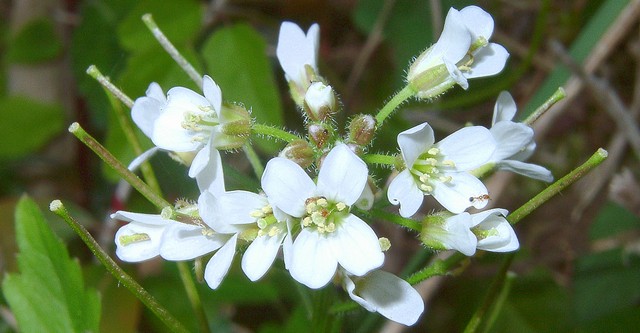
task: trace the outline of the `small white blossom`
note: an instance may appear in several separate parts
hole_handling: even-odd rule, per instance
[[[491,209],[475,214],[463,213],[447,217],[439,215],[427,217],[420,237],[424,244],[437,250],[446,250],[451,249],[456,250],[468,256],[474,255],[477,249],[494,252],[509,252],[517,250],[520,245],[513,229],[505,217],[509,213],[503,209]]]
[[[404,325],[414,325],[424,311],[424,302],[418,292],[408,283],[404,280],[390,273],[380,270],[375,270],[362,277],[350,276],[347,274],[342,274],[342,283],[352,300],[353,300],[370,312],[377,312],[389,319]]]
[[[297,219],[302,229],[293,242],[290,261],[288,267],[293,278],[311,288],[319,288],[327,284],[335,274],[338,264],[351,275],[361,276],[382,265],[384,258],[377,236],[369,225],[356,216],[350,213],[350,208],[360,197],[367,182],[368,172],[366,164],[359,158],[344,144],[339,144],[331,150],[324,160],[315,183],[300,166],[289,160],[277,157],[268,162],[262,179],[262,186],[272,204],[287,214]]]
[[[487,42],[493,33],[494,23],[492,18],[487,12],[476,6],[468,6],[459,11],[452,7],[448,12],[442,34],[436,43],[423,52],[411,65],[408,72],[407,80],[417,91],[418,98],[429,98],[437,96],[450,88],[457,83],[464,89],[468,88],[467,79],[494,75],[502,71],[509,55],[505,48],[498,44]]]
[[[313,82],[310,86],[305,94],[305,104],[308,109],[309,115],[313,120],[324,120],[327,116],[329,114],[334,112],[336,108],[336,98],[332,87],[321,82]]]
[[[290,85],[292,94],[297,104],[301,105],[305,94],[312,81],[315,81],[315,76],[318,72],[317,63],[317,57],[319,45],[319,37],[320,29],[318,24],[313,24],[306,34],[297,24],[290,22],[283,22],[280,28],[279,37],[276,52],[279,62],[285,73],[285,76]]]
[[[534,164],[522,162],[533,154],[536,146],[533,129],[525,124],[513,122],[512,120],[517,110],[516,104],[511,95],[507,92],[503,90],[500,94],[495,105],[492,122],[491,133],[496,141],[497,148],[491,157],[489,162],[496,163],[497,168],[503,170],[511,171],[531,178],[549,182],[553,181],[553,177],[550,171],[543,167]]]
[[[390,202],[395,205],[400,204],[400,216],[409,217],[415,214],[421,206],[425,195],[431,195],[448,210],[454,213],[460,213],[469,207],[482,208],[487,204],[488,191],[482,182],[468,172],[484,164],[495,150],[495,142],[488,129],[478,126],[461,128],[436,144],[433,130],[427,123],[423,123],[399,134],[397,139],[406,168],[393,179],[389,186],[387,195]]]

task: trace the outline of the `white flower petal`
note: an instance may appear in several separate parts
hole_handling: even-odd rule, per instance
[[[534,139],[534,133],[532,128],[524,124],[507,121],[501,121],[491,127],[490,131],[496,143],[496,149],[489,160],[497,162],[506,159],[507,159],[525,149]]]
[[[207,190],[215,194],[224,192],[225,188],[224,178],[221,157],[219,151],[215,149],[210,140],[209,143],[206,145],[197,153],[192,162],[189,171],[189,176],[196,179],[200,192]]]
[[[462,59],[466,54],[472,42],[470,33],[464,23],[459,11],[451,8],[446,17],[443,31],[437,42],[428,50],[428,55],[426,55],[412,72],[420,73],[443,62],[442,59],[446,60],[452,63],[456,63]]]
[[[235,253],[238,234],[231,237],[226,243],[226,244],[219,249],[209,261],[206,266],[204,274],[204,278],[210,288],[215,289],[219,286],[229,270]]]
[[[478,126],[473,126],[469,127],[465,127],[451,134],[435,145],[439,148],[444,160],[452,160],[455,164],[455,169],[462,171],[474,169],[486,163],[496,148],[495,141],[489,130],[484,127]]]
[[[491,209],[480,212],[479,213],[471,214],[471,222],[470,227],[473,227],[481,223],[485,220],[490,216],[492,215],[505,217],[508,215],[508,211],[506,209],[494,208],[496,209]]]
[[[213,108],[219,117],[221,112],[222,100],[222,95],[220,87],[216,84],[212,78],[207,75],[204,75],[203,80],[203,92],[205,97]]]
[[[468,6],[460,10],[461,18],[462,16],[463,21],[473,36],[473,41],[480,37],[484,37],[487,40],[489,40],[493,32],[494,28],[494,21],[490,14],[485,11],[479,7],[475,6]]]
[[[380,247],[377,236],[370,226],[355,215],[349,214],[342,222],[333,233],[327,236],[327,240],[331,245],[334,255],[337,259],[339,264],[348,272],[354,275],[361,276],[372,270],[381,266],[384,261],[384,255]]]
[[[396,176],[391,182],[388,189],[387,194],[388,199],[392,204],[396,205],[400,204],[400,215],[404,217],[409,217],[415,214],[421,206],[424,199],[424,194],[418,187],[413,177],[408,169],[405,169]]]
[[[490,215],[476,227],[482,230],[493,230],[494,233],[483,239],[478,241],[477,248],[481,250],[496,252],[511,252],[517,250],[519,247],[519,243],[514,230],[507,220],[503,217],[494,215]]]
[[[241,265],[244,272],[251,281],[255,281],[261,278],[266,273],[273,263],[275,259],[281,244],[286,234],[281,232],[280,234],[272,237],[270,236],[259,236],[250,244],[243,256]]]
[[[280,209],[291,216],[300,217],[305,213],[305,200],[314,196],[316,191],[316,185],[301,167],[295,163],[285,158],[276,157],[270,160],[267,164],[264,171],[261,182],[263,189],[272,202]]]
[[[433,197],[449,211],[457,214],[461,213],[469,207],[473,206],[480,209],[487,205],[488,200],[474,200],[474,198],[482,197],[488,195],[488,191],[482,182],[472,175],[464,172],[456,173],[445,173],[444,176],[451,176],[452,180],[446,183],[434,182]]]
[[[145,224],[132,222],[121,227],[115,234],[116,254],[120,260],[127,262],[141,262],[155,257],[159,255],[162,234],[167,224]],[[135,235],[136,234],[146,234],[149,239],[124,244],[122,241],[124,237]]]
[[[115,213],[110,215],[111,218],[120,220],[128,222],[136,222],[146,224],[154,225],[165,226],[176,221],[174,221],[162,218],[159,214],[150,214],[138,213],[123,211],[118,211]]]
[[[494,107],[494,111],[492,121],[492,126],[497,123],[501,121],[511,121],[514,117],[517,110],[517,106],[513,98],[510,93],[506,91],[502,91],[499,95],[497,99],[496,103]]]
[[[142,164],[150,159],[159,149],[158,147],[154,147],[144,152],[133,160],[128,166],[128,170],[132,171],[136,171],[140,166]]]
[[[502,160],[498,165],[498,169],[512,172],[523,175],[530,178],[539,180],[550,183],[554,180],[552,173],[547,169],[541,166],[535,164],[512,160]]]
[[[444,63],[449,73],[450,79],[451,80],[456,83],[462,88],[465,90],[468,89],[468,82],[466,76],[458,67],[455,63],[445,60]]]
[[[132,107],[131,114],[134,122],[142,131],[147,137],[151,138],[153,134],[154,124],[155,121],[161,113],[162,109],[166,103],[166,98],[163,91],[157,83],[153,82],[149,86],[146,92],[146,96],[137,98]]]
[[[213,194],[208,191],[203,191],[198,199],[198,210],[201,217],[205,224],[218,233],[229,234],[240,232],[245,228],[240,224],[233,224],[231,219],[220,213],[225,209],[229,209],[229,207],[221,207],[221,205],[217,195]]]
[[[381,270],[377,270],[370,273],[362,279],[358,281],[355,292],[380,314],[389,319],[404,325],[413,325],[424,311],[424,302],[419,294],[410,284],[390,273]]]
[[[495,75],[501,72],[504,68],[509,55],[508,51],[500,44],[490,43],[488,45],[478,50],[474,55],[474,61],[471,67],[471,72],[464,72],[465,77],[470,78],[477,78]]]
[[[305,69],[305,65],[310,65],[313,69],[317,71],[316,57],[319,45],[319,26],[315,24],[311,26],[307,34],[297,25],[291,22],[283,22],[280,28],[279,38],[276,50],[277,57],[285,73],[288,80],[293,80],[299,85],[303,86],[309,84],[305,80],[306,76]]]
[[[317,183],[317,194],[323,196],[329,200],[342,202],[350,206],[356,202],[363,190],[366,184],[368,175],[367,165],[344,144],[339,144],[331,150],[324,160],[319,172]]]
[[[165,260],[177,261],[190,260],[214,251],[222,246],[226,240],[228,236],[224,236],[217,234],[213,236],[207,236],[203,235],[201,227],[182,223],[174,223],[167,227],[162,237],[160,250],[160,254]]]
[[[471,256],[475,254],[477,245],[477,238],[470,229],[470,223],[471,221],[469,213],[463,213],[447,219],[446,224],[447,233],[443,237],[441,240],[447,247],[458,251],[467,256]]]
[[[398,134],[397,141],[406,165],[408,168],[412,167],[418,157],[429,149],[434,144],[435,139],[433,130],[429,124],[425,122]]]
[[[333,255],[330,245],[325,238],[315,231],[311,231],[307,229],[303,229],[294,241],[292,248],[291,260],[289,269],[292,277],[299,282],[313,289],[317,289],[323,287],[331,280],[335,273],[338,264],[337,260]]]
[[[246,224],[255,223],[256,218],[251,216],[252,212],[261,209],[269,204],[266,197],[249,191],[236,190],[223,193],[215,196],[217,211],[216,213],[222,218],[229,221],[233,224]]]

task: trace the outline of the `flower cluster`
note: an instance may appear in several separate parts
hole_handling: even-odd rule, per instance
[[[306,137],[291,138],[279,154],[268,161],[261,177],[261,191],[230,190],[225,187],[220,150],[234,150],[245,145],[255,128],[249,113],[243,106],[223,101],[220,87],[208,75],[203,78],[202,95],[187,88],[173,87],[165,95],[157,84],[151,83],[145,97],[137,98],[132,109],[133,120],[157,147],[139,158],[144,159],[157,150],[167,151],[179,161],[190,166],[188,174],[197,181],[201,193],[197,202],[181,201],[157,214],[146,214],[118,211],[112,217],[128,222],[116,234],[117,255],[122,261],[137,262],[158,256],[171,261],[191,260],[212,254],[204,270],[204,280],[213,289],[218,287],[229,270],[238,249],[244,249],[240,267],[252,282],[265,275],[279,256],[293,279],[313,289],[321,288],[332,282],[342,286],[348,295],[364,308],[406,325],[414,324],[425,309],[422,298],[414,288],[404,280],[381,269],[390,241],[378,236],[363,212],[370,209],[380,197],[365,157],[382,120],[366,114],[353,116],[344,129],[340,129],[334,116],[341,111],[339,98],[317,69],[319,26],[315,23],[306,33],[294,23],[283,22],[276,52],[294,100],[305,121]],[[491,197],[478,175],[478,170],[510,170],[536,179],[551,181],[551,173],[542,167],[522,162],[534,151],[533,131],[526,125],[514,122],[515,104],[507,92],[498,97],[491,129],[478,126],[465,127],[437,142],[432,127],[424,122],[397,135],[400,153],[395,164],[398,170],[387,189],[388,202],[399,206],[399,213],[404,219],[417,215],[425,196],[433,196],[446,210],[423,217],[420,241],[433,250],[453,249],[472,256],[477,249],[500,252],[518,249],[518,239],[506,218],[507,210],[492,209],[472,214],[464,211],[471,207],[483,209]],[[414,61],[407,74],[408,88],[416,98],[433,98],[457,84],[467,89],[467,79],[496,74],[504,67],[508,54],[502,46],[488,42],[493,30],[492,16],[472,5],[461,10],[450,9],[441,38]]]

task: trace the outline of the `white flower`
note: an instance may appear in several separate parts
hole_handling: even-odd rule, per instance
[[[421,241],[426,245],[436,250],[456,250],[468,256],[474,255],[477,247],[477,238],[471,230],[472,224],[470,213],[464,212],[459,214],[448,217],[437,215],[430,216],[425,219],[423,229],[420,236]]]
[[[505,217],[509,213],[503,209],[491,209],[475,214],[463,213],[447,217],[440,215],[433,215],[426,218],[420,238],[424,244],[437,250],[443,250],[454,249],[468,256],[474,255],[477,249],[494,252],[509,252],[517,250],[520,245],[513,229]]]
[[[362,277],[349,276],[348,274],[342,274],[342,282],[345,289],[351,298],[370,312],[377,312],[389,319],[405,325],[413,325],[424,311],[424,302],[419,294],[410,284],[390,273],[379,270],[375,270]]]
[[[318,74],[317,61],[317,57],[319,45],[319,27],[316,23],[311,26],[306,34],[299,26],[291,22],[283,22],[280,28],[279,37],[276,52],[279,62],[285,73],[285,76],[290,85],[294,99],[298,105],[302,105],[302,100],[310,84],[314,79],[317,72]]]
[[[367,165],[344,144],[339,144],[330,151],[321,166],[316,185],[301,167],[289,160],[277,157],[268,162],[262,179],[262,186],[272,204],[290,216],[300,219],[302,229],[293,242],[289,267],[290,272],[293,278],[311,288],[319,288],[327,284],[333,277],[339,264],[350,274],[361,276],[383,264],[384,257],[376,235],[369,225],[350,212],[351,205],[355,204],[362,193],[367,181]]]
[[[162,235],[167,227],[176,221],[165,219],[156,214],[145,214],[122,211],[118,211],[110,216],[112,218],[129,222],[118,230],[115,236],[116,250],[116,254],[122,261],[129,262],[138,262],[147,260],[157,256],[160,254],[161,241]]]
[[[418,211],[425,195],[431,195],[448,210],[454,213],[459,213],[471,206],[482,209],[488,202],[482,198],[488,197],[486,188],[483,183],[474,176],[467,172],[484,164],[495,149],[495,142],[488,129],[479,126],[465,127],[453,133],[436,144],[433,130],[426,122],[399,134],[397,139],[406,168],[393,179],[389,186],[387,195],[390,202],[395,205],[400,204],[400,215],[404,217],[410,217]]]
[[[413,62],[408,71],[407,80],[417,91],[418,98],[429,98],[437,96],[450,88],[457,83],[464,89],[468,88],[467,79],[494,75],[502,71],[509,55],[507,51],[500,44],[487,43],[493,31],[494,23],[492,17],[478,6],[468,6],[459,11],[453,8],[449,10],[442,33],[438,41],[424,52]]]
[[[228,233],[236,233],[244,228],[243,234],[251,241],[242,259],[242,269],[250,280],[255,281],[259,279],[268,271],[275,259],[281,244],[285,243],[285,263],[288,262],[288,250],[291,244],[291,237],[289,233],[288,223],[291,218],[269,203],[266,196],[246,191],[231,191],[214,195],[207,191],[202,193],[199,200],[199,208],[202,219],[217,232]]]
[[[543,167],[534,164],[522,162],[533,154],[536,146],[533,129],[525,124],[513,122],[512,120],[517,110],[516,104],[511,95],[507,92],[503,90],[500,94],[495,105],[494,110],[492,124],[490,131],[496,141],[497,148],[491,157],[489,161],[496,164],[498,169],[510,171],[532,178],[548,182],[553,181],[553,177],[550,171]]]
[[[175,87],[169,90],[166,99],[161,89],[155,82],[150,85],[145,96],[137,99],[132,108],[132,117],[134,121],[146,135],[150,138],[157,147],[145,152],[131,164],[138,165],[153,154],[158,148],[171,152],[181,160],[190,165],[189,176],[196,179],[201,191],[207,189],[215,180],[211,176],[217,173],[215,169],[219,164],[220,157],[217,149],[237,148],[244,143],[243,135],[226,134],[226,126],[231,126],[238,133],[238,127],[248,127],[249,117],[247,111],[240,107],[223,105],[220,87],[206,74],[203,78],[203,88],[204,96],[184,87]]]
[[[491,209],[475,214],[471,214],[471,222],[472,230],[478,239],[477,249],[494,252],[510,252],[519,249],[519,242],[515,233],[512,227],[505,217],[509,212],[503,209]]]

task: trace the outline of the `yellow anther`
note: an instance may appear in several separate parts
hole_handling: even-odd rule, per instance
[[[430,176],[427,174],[422,174],[419,178],[421,183],[426,183],[430,180]]]
[[[379,243],[382,251],[386,251],[390,249],[391,245],[390,241],[388,238],[382,237],[380,238],[379,239]]]
[[[334,232],[336,228],[336,227],[334,223],[329,223],[326,227],[326,232]]]
[[[310,226],[312,222],[311,217],[308,216],[304,218],[303,217],[302,224],[305,228],[306,227]]]
[[[346,204],[342,202],[338,202],[336,205],[336,207],[338,211],[342,211],[347,208],[347,205]]]
[[[320,198],[317,200],[317,204],[321,207],[325,207],[325,209],[328,205],[328,200],[327,202],[326,198]]]
[[[215,233],[212,229],[204,227],[204,228],[201,229],[201,232],[203,236],[213,236]]]
[[[257,220],[257,224],[260,229],[264,229],[268,224],[266,219],[262,218],[261,218]]]
[[[418,187],[424,192],[428,192],[429,193],[433,191],[433,190],[432,186],[426,185],[427,184],[422,184]]]
[[[250,212],[250,216],[254,218],[260,218],[265,216],[265,214],[260,210],[254,210]]]
[[[309,214],[316,210],[317,206],[315,201],[310,201],[306,206],[306,212]]]
[[[325,223],[326,219],[322,214],[322,213],[315,211],[317,212],[313,212],[310,217],[311,217],[312,222],[316,224],[317,225],[322,225]]]
[[[280,229],[276,226],[272,226],[269,231],[268,235],[271,237],[278,235],[280,233]]]
[[[437,160],[434,158],[429,158],[425,159],[425,162],[430,165],[433,166],[437,165]]]
[[[444,160],[443,162],[442,160],[442,165],[451,167],[455,167],[455,162],[451,160]]]
[[[438,178],[440,179],[439,180],[444,183],[447,183],[452,181],[452,176],[442,176]]]
[[[436,155],[441,151],[438,148],[434,147],[431,148],[426,152],[430,155]]]
[[[265,215],[273,213],[273,209],[270,205],[266,205],[262,207],[261,210]]]

